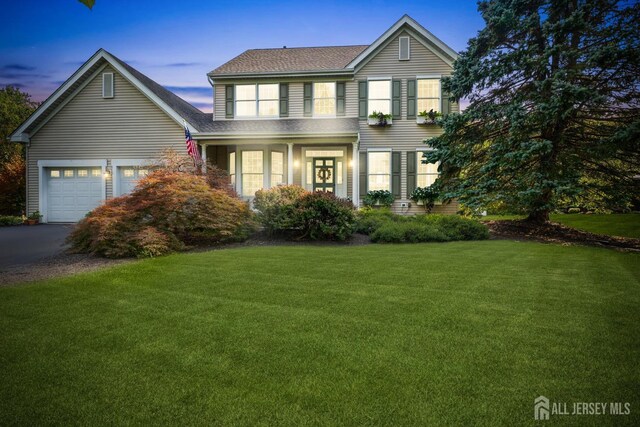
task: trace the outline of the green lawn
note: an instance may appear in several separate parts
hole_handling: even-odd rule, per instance
[[[592,214],[588,215],[582,214],[551,214],[551,220],[578,229],[598,234],[626,237],[640,238],[640,214],[629,213],[631,214]],[[514,215],[490,215],[482,218],[482,220],[506,220],[521,219],[525,217]]]
[[[540,395],[564,402],[631,402],[632,415],[565,417],[555,420],[578,425],[631,425],[640,423],[640,255],[603,249],[505,241],[409,245],[373,245],[357,247],[303,246],[247,248],[178,255],[122,265],[111,269],[35,284],[0,289],[0,425],[82,424],[373,425],[533,425],[533,400]]]

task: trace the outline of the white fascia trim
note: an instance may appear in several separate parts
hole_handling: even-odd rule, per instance
[[[407,15],[405,15],[399,20],[372,44],[350,63],[344,68],[351,68],[355,69],[359,64],[373,52],[388,41],[389,38],[400,29],[403,25],[407,24],[411,29],[421,36],[428,40],[451,57],[449,58],[442,57],[439,52],[434,52],[450,65],[458,58],[458,54],[430,32],[423,27],[416,21]]]
[[[390,81],[393,79],[392,76],[368,76],[367,79],[367,81]]]
[[[63,94],[68,90],[91,68],[103,57],[103,50],[101,49],[97,52],[66,81],[48,98],[44,101],[36,111],[12,134],[12,140],[19,135],[24,133],[27,128],[38,118]]]
[[[54,167],[101,167],[102,171],[102,200],[106,201],[106,174],[107,160],[90,159],[90,160],[37,160],[38,174],[39,211],[42,216],[42,222],[48,222],[48,213],[47,200],[45,188],[46,178],[44,171],[45,168]]]
[[[428,74],[424,75],[417,75],[416,78],[417,80],[424,79],[440,79],[445,75],[441,74]]]
[[[394,150],[391,148],[367,148],[367,152],[391,152]]]
[[[104,59],[126,79],[135,86],[153,102],[158,106],[181,126],[183,125],[183,118],[179,115],[158,97],[146,88],[143,84],[124,68],[109,54],[104,49],[100,49],[49,97],[11,136],[11,140],[15,142],[29,142],[22,140],[29,137],[25,134],[25,130],[50,107],[59,98],[66,92],[101,59]],[[192,129],[198,130],[191,123],[187,122],[187,125]]]
[[[88,78],[72,93],[62,102],[44,119],[34,128],[30,134],[30,137],[34,135],[47,123],[54,117],[90,83],[93,79],[98,77],[104,70],[108,66],[105,64],[100,67]]]
[[[200,141],[208,139],[223,140],[248,139],[283,139],[306,138],[320,138],[343,137],[357,137],[358,132],[345,132],[341,133],[326,133],[322,134],[314,133],[279,134],[260,133],[240,134],[204,134],[192,135],[193,139],[198,141],[199,144],[207,143],[207,141]]]
[[[197,131],[197,127],[187,121],[177,113],[156,95],[152,92],[136,78],[123,67],[107,52],[103,51],[104,58],[123,76],[131,83],[135,86],[153,102],[178,123],[182,127],[185,122],[189,128]]]

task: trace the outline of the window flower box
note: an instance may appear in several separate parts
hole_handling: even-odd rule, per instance
[[[433,110],[420,112],[416,118],[416,123],[420,125],[432,125],[437,123],[437,119],[442,118],[442,113]]]
[[[385,114],[374,111],[373,113],[368,116],[367,122],[369,126],[375,126],[384,127],[392,125],[392,114]]]

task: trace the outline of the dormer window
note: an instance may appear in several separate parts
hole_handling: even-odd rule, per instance
[[[399,37],[399,60],[409,60],[410,58],[410,38],[408,37]]]
[[[237,85],[235,87],[236,103],[236,117],[277,117],[279,114],[279,85],[277,84],[259,84]]]

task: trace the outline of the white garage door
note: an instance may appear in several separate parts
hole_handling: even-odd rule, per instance
[[[142,177],[147,175],[148,170],[144,168],[140,168],[132,166],[119,166],[118,169],[119,189],[118,191],[120,195],[128,194],[133,191],[137,184],[138,179],[142,178]]]
[[[81,167],[66,168],[68,167],[45,169],[47,177],[47,222],[75,222],[81,219],[102,202],[103,190],[102,172],[101,168]]]

